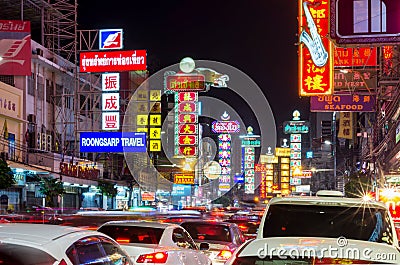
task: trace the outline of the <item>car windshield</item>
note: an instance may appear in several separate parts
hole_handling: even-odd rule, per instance
[[[263,237],[277,237],[302,236],[338,238],[342,236],[351,239],[393,244],[393,240],[392,229],[389,221],[389,217],[386,210],[367,207],[312,206],[308,205],[278,204],[280,205],[271,205],[265,218],[263,232]]]
[[[229,227],[225,225],[219,225],[214,223],[206,224],[199,223],[193,222],[187,222],[180,225],[185,228],[194,240],[196,241],[200,240],[201,241],[205,240],[206,241],[212,241],[231,242],[231,235],[229,229]]]
[[[111,225],[107,225],[100,228],[99,227],[99,231],[111,237],[119,243],[121,244],[126,243],[131,243],[154,244],[158,244],[160,240],[163,233],[164,229],[160,228],[145,227],[137,226],[127,226]]]
[[[0,245],[0,264],[5,265],[17,265],[40,264],[52,264],[57,260],[47,253],[42,250],[37,249],[32,247],[5,243]],[[29,259],[25,258],[29,256]]]

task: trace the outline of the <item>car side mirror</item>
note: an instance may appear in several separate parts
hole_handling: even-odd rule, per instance
[[[209,250],[210,246],[209,243],[203,242],[201,243],[200,244],[199,248],[202,252],[203,251]]]

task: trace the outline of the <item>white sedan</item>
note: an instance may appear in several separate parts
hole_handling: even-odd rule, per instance
[[[154,264],[177,265],[211,265],[211,260],[203,252],[199,250],[197,246],[191,237],[184,228],[176,224],[140,221],[112,221],[104,224],[98,228],[98,231],[108,235],[116,240],[126,251],[130,256],[134,264]]]
[[[0,264],[5,265],[84,265],[88,264],[95,265],[131,265],[132,263],[126,252],[111,238],[99,232],[80,229],[75,227],[61,226],[42,224],[10,223],[0,224]]]

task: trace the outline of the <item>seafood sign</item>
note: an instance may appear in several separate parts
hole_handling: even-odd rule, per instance
[[[80,72],[98,72],[127,71],[146,70],[146,50],[132,50],[128,51],[117,51],[95,52],[84,52],[80,53]]]
[[[316,96],[312,96],[310,99],[310,110],[313,112],[332,112],[336,111],[353,112],[375,112],[375,103],[376,97],[372,95],[364,94],[345,94],[343,95],[338,95]]]

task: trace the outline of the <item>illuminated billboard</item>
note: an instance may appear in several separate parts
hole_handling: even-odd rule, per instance
[[[80,132],[80,152],[146,152],[146,133],[130,132]]]
[[[99,49],[102,50],[109,50],[122,49],[123,47],[123,30],[121,29],[102,29],[104,30],[99,30]]]
[[[400,1],[394,0],[330,0],[330,7],[331,20],[330,31],[330,37],[335,41],[337,45],[352,45],[356,46],[364,44],[377,46],[376,45],[395,43],[400,42],[400,25],[399,21],[400,13]]]
[[[81,52],[80,55],[80,72],[114,72],[129,71],[146,70],[146,50],[127,50],[125,51],[105,51],[97,52],[99,51]]]
[[[333,93],[333,44],[327,37],[329,30],[329,4],[325,1],[318,2],[318,4],[307,0],[299,0],[299,44],[298,48],[299,60],[299,96],[325,95]]]
[[[0,59],[0,75],[10,75],[31,76],[32,73],[31,68],[31,57],[32,53],[31,48],[31,30],[29,21],[9,20],[0,20]]]

